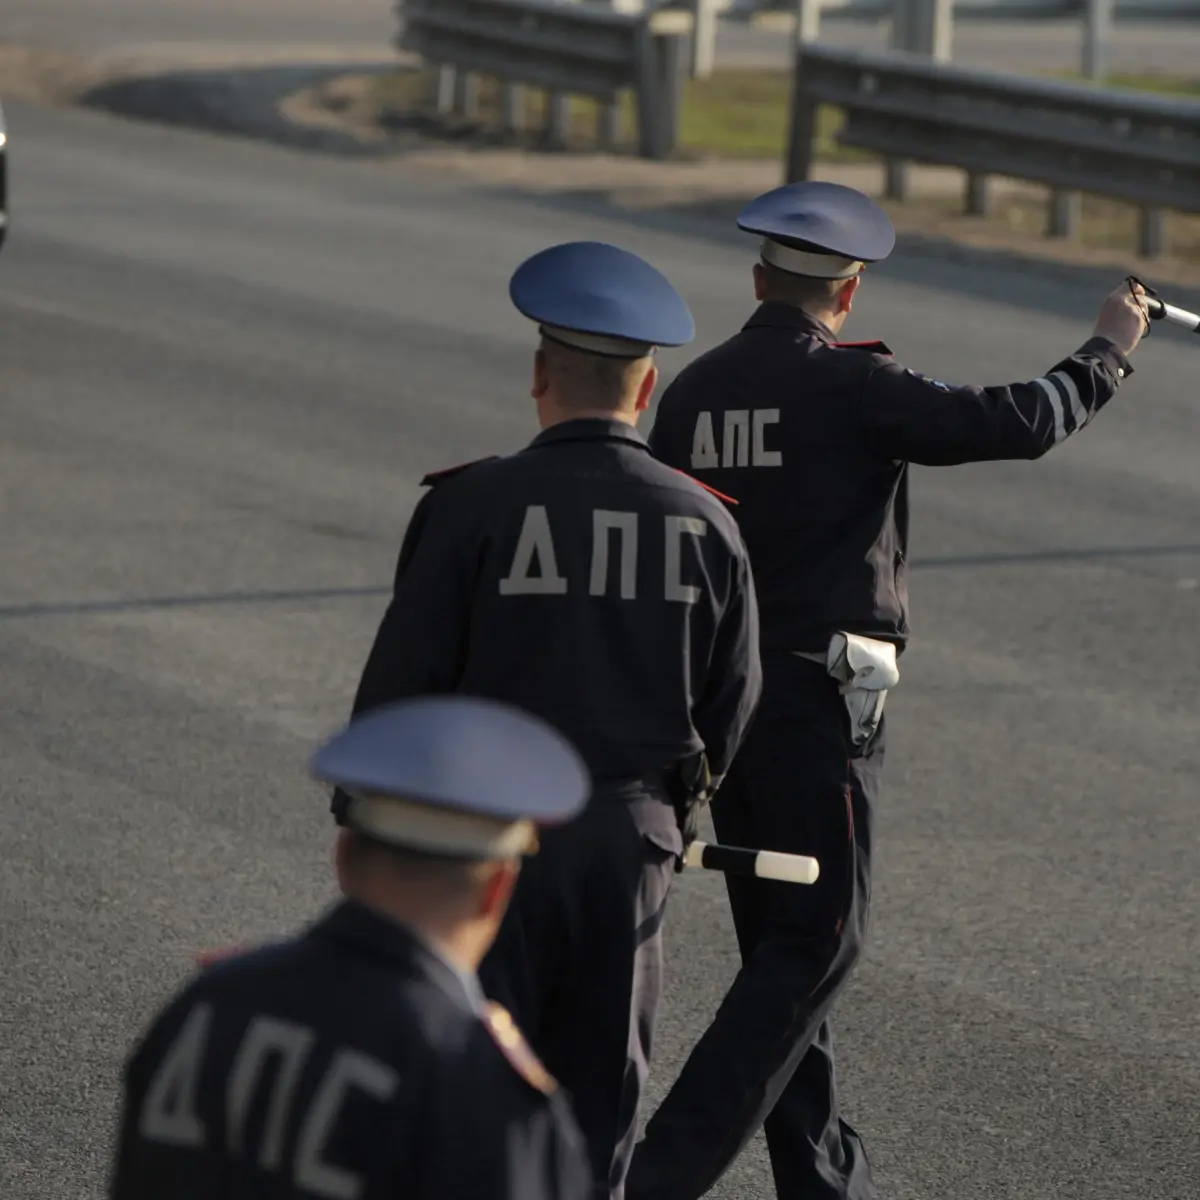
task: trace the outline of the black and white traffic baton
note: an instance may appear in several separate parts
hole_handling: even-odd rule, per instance
[[[1191,332],[1200,334],[1200,315],[1147,296],[1145,300],[1147,315],[1153,320],[1164,320],[1171,324],[1179,326]]]
[[[1164,321],[1200,335],[1200,315],[1167,303],[1159,299],[1155,291],[1132,275],[1127,279],[1131,287],[1136,284],[1143,288],[1145,294],[1140,298],[1144,304],[1148,319],[1156,321]]]
[[[751,875],[764,879],[810,885],[817,881],[819,874],[819,862],[813,857],[763,850],[755,850],[712,844],[697,840],[690,843],[684,855],[684,864],[689,867],[719,871],[730,874]]]

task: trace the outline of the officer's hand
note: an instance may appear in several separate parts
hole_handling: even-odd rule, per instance
[[[699,836],[699,821],[702,805],[698,803],[693,803],[685,806],[683,810],[675,809],[682,837],[684,855],[690,846]],[[682,873],[684,869],[684,859],[682,854],[677,860],[675,866],[676,873]]]
[[[1143,300],[1146,290],[1139,284],[1123,283],[1106,298],[1096,322],[1094,335],[1109,340],[1127,357],[1136,347],[1150,327]]]

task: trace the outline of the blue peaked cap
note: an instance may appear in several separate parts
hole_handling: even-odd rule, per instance
[[[819,180],[789,184],[758,196],[744,207],[737,220],[738,228],[764,237],[763,259],[783,269],[824,278],[841,278],[856,274],[861,264],[885,259],[895,247],[895,230],[886,212],[868,196],[855,189]]]
[[[509,288],[512,301],[521,314],[538,323],[544,336],[582,350],[619,357],[639,358],[658,346],[679,346],[690,342],[695,336],[694,319],[684,299],[660,272],[640,257],[616,246],[597,242],[572,242],[548,248],[526,260],[513,275]]]
[[[343,790],[349,797],[348,824],[373,837],[437,854],[474,858],[504,857],[527,852],[536,842],[534,826],[563,823],[579,813],[589,797],[592,782],[581,756],[564,736],[542,720],[504,703],[460,695],[442,695],[408,700],[360,715],[316,752],[311,761],[312,775]]]

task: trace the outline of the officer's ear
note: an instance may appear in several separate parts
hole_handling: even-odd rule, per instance
[[[849,313],[852,308],[853,299],[861,282],[861,274],[856,274],[845,282],[838,292],[836,303],[836,314]]]
[[[755,298],[757,302],[761,303],[766,300],[766,285],[767,279],[766,272],[762,264],[755,262],[752,273]]]
[[[531,395],[535,400],[541,400],[549,390],[549,375],[545,350],[539,347],[534,356],[534,365]]]
[[[492,864],[479,892],[478,915],[482,917],[493,917],[498,921],[502,918],[508,907],[520,872],[520,860],[515,858],[500,861]]]
[[[651,363],[640,384],[635,405],[635,412],[645,412],[649,406],[658,382],[659,376],[657,366]]]

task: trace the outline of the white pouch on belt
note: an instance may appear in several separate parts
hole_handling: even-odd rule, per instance
[[[839,631],[833,636],[828,648],[826,663],[827,671],[838,683],[850,718],[852,739],[854,746],[864,745],[873,736],[879,727],[888,690],[900,682],[895,644]]]

